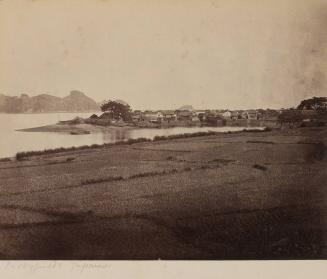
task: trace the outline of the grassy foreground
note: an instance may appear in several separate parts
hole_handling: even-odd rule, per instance
[[[167,136],[155,136],[152,140],[147,138],[143,138],[129,139],[125,141],[120,141],[113,143],[87,145],[76,147],[70,147],[66,148],[60,147],[60,148],[40,150],[36,151],[32,151],[20,152],[16,153],[16,159],[21,160],[28,157],[47,154],[51,154],[70,151],[90,149],[101,148],[106,148],[115,146],[120,145],[129,145],[137,143],[146,142],[167,140],[185,138],[193,137],[206,136],[221,134],[222,132],[207,131],[209,132],[200,132],[190,133],[178,134]],[[250,129],[249,132],[263,132],[270,131],[270,129],[266,128],[264,130]],[[230,131],[225,133],[231,133]],[[232,132],[235,133],[240,133],[238,132]]]
[[[327,258],[327,207],[326,200],[327,162],[326,158],[327,128],[321,127],[259,133],[244,132],[181,137],[141,142],[123,143],[107,148],[92,147],[27,155],[28,160],[0,162],[0,259],[235,259],[310,259]]]

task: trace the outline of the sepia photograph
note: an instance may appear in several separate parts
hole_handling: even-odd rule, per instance
[[[327,1],[322,0],[5,0],[0,0],[0,260],[70,260],[175,261],[322,260],[327,259]]]

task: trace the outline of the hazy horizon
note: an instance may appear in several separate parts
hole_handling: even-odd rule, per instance
[[[326,96],[327,79],[325,74],[327,69],[327,4],[322,0],[251,1],[201,0],[160,1],[134,0],[62,0],[58,1],[42,0],[0,0],[0,94],[12,96],[48,94],[60,97],[67,96],[71,90],[79,90],[98,102],[108,99],[120,99],[129,103],[133,109],[169,109],[191,104],[195,109],[231,109],[284,108],[297,106],[301,100],[314,96]]]

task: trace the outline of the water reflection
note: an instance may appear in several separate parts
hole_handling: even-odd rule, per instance
[[[130,131],[125,129],[119,129],[117,130],[112,130],[106,131],[102,133],[103,143],[114,143],[112,142],[122,141],[130,138]]]

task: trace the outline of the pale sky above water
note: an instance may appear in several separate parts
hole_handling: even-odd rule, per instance
[[[156,109],[177,108],[188,103],[196,108],[228,108],[233,109],[256,108],[278,108],[295,106],[304,98],[314,96],[326,96],[327,52],[327,4],[325,0],[175,0],[0,0],[0,94],[17,95],[24,93],[35,95],[46,93],[58,96],[67,96],[72,89],[80,90],[97,101],[105,99],[121,99],[127,102],[135,109]]]

